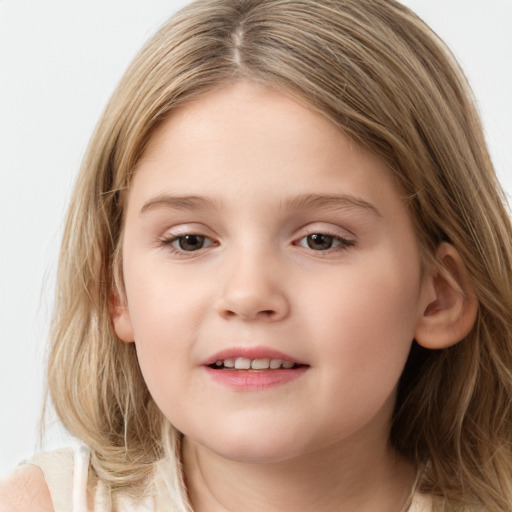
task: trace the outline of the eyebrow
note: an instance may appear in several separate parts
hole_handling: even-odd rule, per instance
[[[305,194],[290,198],[284,201],[281,206],[285,209],[294,210],[317,209],[331,208],[336,209],[361,209],[381,218],[382,216],[378,209],[371,203],[361,198],[347,194],[337,195],[309,194]],[[150,211],[161,208],[165,208],[181,210],[199,210],[218,209],[221,203],[214,198],[193,195],[189,196],[176,196],[168,194],[161,194],[147,201],[141,209],[140,214],[144,214]]]
[[[325,208],[342,209],[351,209],[356,208],[370,213],[381,218],[383,216],[376,207],[371,203],[361,198],[352,195],[344,194],[338,195],[332,194],[328,195],[316,194],[307,194],[287,199],[283,206],[288,209],[321,209]]]
[[[202,210],[218,208],[219,202],[214,199],[203,196],[176,196],[168,194],[162,194],[147,201],[141,209],[140,214],[143,214],[149,211],[164,207],[167,208],[181,210]]]

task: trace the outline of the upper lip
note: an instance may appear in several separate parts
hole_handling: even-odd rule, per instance
[[[259,346],[257,347],[234,347],[225,349],[218,352],[204,360],[201,364],[206,366],[211,365],[219,361],[230,359],[244,358],[252,360],[259,359],[269,359],[290,361],[298,365],[304,365],[308,364],[292,356],[271,348],[269,347]]]

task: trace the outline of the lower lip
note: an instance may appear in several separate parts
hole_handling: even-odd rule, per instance
[[[290,370],[283,369],[271,370],[231,370],[213,369],[209,367],[205,367],[206,371],[214,381],[224,386],[241,391],[256,391],[274,387],[284,385],[297,379],[304,374],[309,367],[305,366]]]

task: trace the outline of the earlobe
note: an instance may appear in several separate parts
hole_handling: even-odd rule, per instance
[[[478,309],[478,303],[465,266],[458,252],[451,244],[443,243],[439,247],[436,255],[438,263],[437,267],[426,279],[424,285],[428,290],[428,301],[418,322],[415,334],[415,339],[421,346],[431,349],[439,349],[448,347],[457,343],[466,337],[474,326]]]
[[[122,342],[130,343],[134,341],[134,335],[130,316],[126,301],[122,300],[117,296],[111,300],[111,304],[109,310],[112,325],[117,336]]]

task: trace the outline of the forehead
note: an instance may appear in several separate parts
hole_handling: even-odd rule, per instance
[[[176,148],[185,149],[185,141],[190,147],[200,144],[205,152],[211,147],[222,147],[225,142],[230,143],[230,150],[225,157],[235,157],[238,149],[246,149],[245,144],[249,138],[254,142],[253,149],[259,155],[257,143],[264,142],[267,147],[277,146],[285,149],[290,141],[302,139],[307,130],[309,143],[304,149],[318,149],[312,146],[320,140],[312,135],[319,132],[324,136],[329,133],[329,141],[335,140],[341,144],[341,132],[322,115],[313,111],[302,97],[294,97],[278,89],[245,80],[241,80],[230,84],[223,85],[200,95],[174,111],[154,132],[139,164],[149,157],[170,148],[170,142]],[[347,139],[342,143],[356,145],[353,141]]]
[[[250,196],[258,198],[260,202],[278,202],[282,204],[295,196],[308,194],[327,195],[351,195],[369,203],[379,202],[385,198],[397,201],[399,195],[391,179],[391,174],[385,162],[356,143],[323,116],[288,96],[272,88],[244,81],[218,88],[203,95],[173,113],[155,130],[144,153],[137,165],[129,196],[139,202],[139,210],[149,198],[165,194],[176,196],[216,196],[220,202]]]

